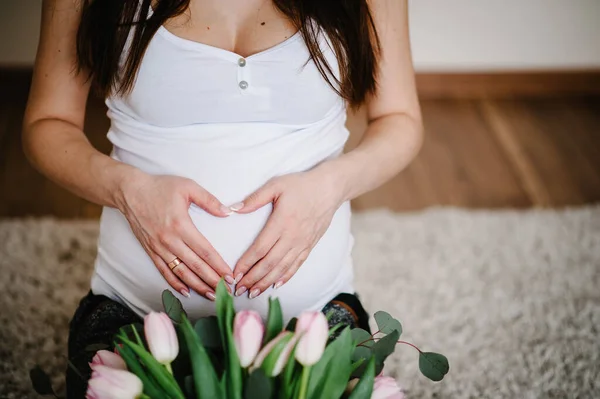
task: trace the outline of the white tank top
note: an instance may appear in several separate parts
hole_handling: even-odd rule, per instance
[[[310,58],[300,32],[271,48],[245,58],[226,50],[181,38],[161,27],[149,44],[131,93],[124,96],[113,96],[106,99],[111,126],[107,136],[114,146],[110,157],[152,174],[169,174],[191,178],[227,205],[240,201],[273,177],[308,170],[325,160],[339,156],[349,135],[345,125],[347,104],[327,83]],[[162,310],[161,292],[169,288],[182,302],[189,316],[194,319],[214,313],[214,303],[191,291],[191,298],[184,297],[169,286],[133,234],[125,217],[115,208],[105,207],[101,217],[98,250],[91,286],[94,293],[106,295],[128,306],[141,316],[152,310]],[[354,292],[351,252],[354,240],[350,230],[350,204],[347,200],[336,212],[328,229],[294,277],[277,291],[271,288],[252,300],[245,294],[234,299],[235,309],[254,309],[266,318],[269,296],[279,296],[286,320],[305,310],[319,310],[339,292]],[[214,217],[193,204],[189,213],[195,225],[232,268],[261,231],[272,210],[272,203],[250,214],[233,214],[225,218]],[[321,47],[334,71],[338,71],[337,61],[326,37],[321,35]]]

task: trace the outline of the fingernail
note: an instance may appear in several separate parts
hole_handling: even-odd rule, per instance
[[[244,286],[242,286],[238,288],[235,293],[236,296],[240,296],[241,295],[247,291],[247,288]]]
[[[212,292],[207,292],[206,295],[206,297],[212,301],[214,301],[216,298],[214,293]]]
[[[233,210],[228,207],[224,206],[226,205],[221,205],[220,208],[221,211],[227,215],[229,215],[233,213]]]
[[[182,295],[188,298],[192,297],[191,296],[188,290],[184,289],[181,289],[180,292]]]
[[[229,209],[232,211],[238,211],[243,208],[244,204],[243,202],[239,202],[230,206]]]
[[[238,273],[234,281],[234,284],[236,284],[241,281],[241,280],[243,277],[243,273]]]
[[[256,288],[257,289],[252,290],[249,295],[249,299],[252,299],[256,297],[260,294],[260,289]]]
[[[284,282],[280,280],[281,281],[279,281],[274,285],[274,289],[276,289],[280,288],[283,284]]]
[[[235,284],[235,281],[232,276],[228,275],[227,275],[224,277],[226,282],[229,284]]]

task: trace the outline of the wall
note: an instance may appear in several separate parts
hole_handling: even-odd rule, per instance
[[[410,0],[411,38],[415,65],[418,71],[478,71],[503,70],[600,68],[600,0]],[[0,17],[0,65],[26,66],[33,64],[38,36],[41,0],[1,0]]]
[[[410,4],[411,35],[415,65],[419,71],[432,71],[518,69],[555,69],[600,68],[600,0],[412,0]]]

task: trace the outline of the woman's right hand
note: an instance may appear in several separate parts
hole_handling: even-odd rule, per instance
[[[184,296],[189,296],[189,287],[209,300],[214,300],[216,287],[222,277],[230,284],[234,283],[231,269],[215,249],[199,231],[193,223],[188,211],[191,204],[195,204],[214,216],[225,217],[231,214],[233,210],[225,206],[214,196],[191,179],[166,175],[152,175],[137,171],[122,181],[118,207],[128,220],[135,235],[158,269],[170,285]],[[172,269],[167,265],[177,258],[183,262]]]

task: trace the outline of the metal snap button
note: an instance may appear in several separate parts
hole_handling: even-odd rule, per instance
[[[240,81],[239,83],[239,87],[244,90],[248,88],[248,82],[246,81]]]
[[[238,65],[241,67],[244,67],[246,64],[246,60],[244,58],[240,58],[238,61]]]

